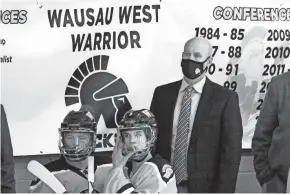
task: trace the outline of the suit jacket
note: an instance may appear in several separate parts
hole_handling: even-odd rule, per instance
[[[203,90],[197,110],[190,140],[187,159],[188,163],[188,188],[190,193],[197,192],[218,192],[222,193],[235,191],[236,182],[238,173],[241,155],[242,127],[242,123],[237,93],[212,82],[207,77]],[[156,152],[169,161],[171,157],[171,146],[173,118],[175,106],[182,80],[175,82],[160,86],[155,89],[150,109],[155,114],[158,126],[158,138],[156,148]]]
[[[256,126],[256,128],[252,142],[252,149],[254,157],[254,166],[257,178],[261,185],[271,180],[276,174],[280,177],[286,185],[289,167],[290,167],[290,72],[286,73],[272,78],[266,95],[264,101]]]
[[[9,127],[7,121],[7,119],[3,105],[1,103],[1,192],[4,193],[15,193],[15,184],[14,171],[15,173],[14,167],[13,150],[11,141],[10,136]]]

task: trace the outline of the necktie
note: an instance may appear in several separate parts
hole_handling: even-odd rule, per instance
[[[192,86],[187,86],[186,90],[185,88],[185,93],[183,97],[181,107],[177,128],[177,132],[175,146],[173,164],[173,169],[175,173],[176,179],[177,184],[178,184],[186,177],[187,165],[186,150],[187,152],[187,141],[190,123],[191,103],[191,95],[193,91],[193,90]]]

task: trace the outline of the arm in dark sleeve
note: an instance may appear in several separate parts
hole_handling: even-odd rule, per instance
[[[158,94],[157,96],[158,86],[154,91],[154,92],[151,103],[150,107],[150,111],[154,114],[157,122],[157,126],[158,124],[158,111],[157,113],[158,107],[157,109],[158,102],[157,98]],[[152,152],[152,154],[160,153],[159,152],[159,143],[158,141],[160,137],[160,133],[158,131],[157,138],[156,146]]]
[[[254,168],[256,172],[256,176],[261,186],[265,183],[269,181],[275,174],[273,170],[271,169],[268,158],[268,151],[270,147],[271,143],[273,130],[277,127],[278,123],[277,112],[277,99],[276,86],[272,79],[270,84],[266,95],[264,101],[256,126],[255,132],[252,141],[252,150],[254,157]]]
[[[156,116],[157,112],[157,106],[156,108],[157,102],[157,87],[154,91],[154,92],[151,103],[150,107],[150,111]]]
[[[241,115],[239,105],[239,101],[237,93],[233,92],[229,98],[227,102],[222,115],[221,136],[221,149],[219,165],[219,176],[217,180],[217,188],[216,192],[221,193],[234,193],[235,191],[241,156],[242,144],[241,145],[243,131]]]
[[[1,192],[4,193],[14,193],[16,192],[15,188],[14,167],[13,150],[10,135],[9,128],[5,111],[3,106],[1,103]]]

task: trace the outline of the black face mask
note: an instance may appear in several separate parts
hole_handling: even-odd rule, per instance
[[[190,79],[195,79],[199,77],[201,75],[207,70],[203,68],[204,64],[209,58],[209,56],[205,61],[201,62],[194,61],[190,59],[182,59],[181,65],[182,69],[183,75]]]

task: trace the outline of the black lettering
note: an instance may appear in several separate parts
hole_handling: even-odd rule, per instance
[[[124,31],[118,32],[114,31],[112,32],[94,33],[72,34],[71,33],[72,45],[72,51],[74,52],[98,50],[114,49],[119,48],[124,49],[128,47],[129,46],[132,48],[142,48],[140,41],[141,37],[139,32],[137,31],[130,31],[128,32]]]
[[[101,33],[95,33],[94,44],[94,50],[96,50],[96,46],[98,46],[98,50],[101,50],[101,46],[100,46],[102,35]]]
[[[54,26],[54,22],[58,28],[59,26],[60,28],[61,16],[62,14],[62,10],[59,10],[57,14],[57,11],[55,10],[54,9],[51,16],[51,10],[48,10],[48,18],[50,25],[51,28],[55,27]]]
[[[91,34],[90,32],[87,36],[87,38],[83,51],[87,51],[85,50],[88,49],[91,51],[92,49],[91,38]]]
[[[145,5],[143,8],[143,14],[148,17],[146,19],[144,16],[143,20],[146,24],[147,23],[151,22],[152,18],[152,16],[150,12],[149,13],[150,7],[149,5]]]
[[[135,48],[134,45],[135,43],[137,47],[140,48],[141,48],[141,45],[139,44],[140,38],[140,33],[139,35],[138,31],[130,31],[131,46],[131,48]]]
[[[94,13],[94,9],[90,8],[86,10],[86,15],[88,19],[87,24],[89,26],[93,26],[94,22],[94,16],[92,14]]]
[[[111,7],[111,12],[108,7],[106,10],[106,18],[105,23],[108,25],[111,23],[113,15],[113,11],[114,9],[115,8]],[[108,17],[109,15],[109,19]]]
[[[104,134],[103,137],[103,147],[106,147],[104,148],[109,147],[113,147],[113,146],[110,142],[110,138],[111,138],[113,134],[111,133],[109,134]]]
[[[103,45],[103,51],[107,45],[108,50],[109,49],[112,49],[110,48],[111,34],[108,32],[104,32]]]
[[[11,63],[12,61],[12,56],[9,56],[11,57],[4,55],[6,56],[1,57],[0,60],[1,63]]]
[[[5,39],[0,39],[0,44],[2,44],[4,46],[6,43]]]
[[[10,23],[13,24],[18,24],[18,17],[19,11],[17,10],[11,10],[10,19]]]
[[[133,17],[133,23],[141,23],[141,19],[139,17],[139,19],[136,17],[140,16],[141,6],[134,6]]]
[[[27,15],[26,17],[27,13],[27,11],[25,10],[21,10],[19,14],[19,23],[22,24],[26,23],[27,19]]]
[[[70,27],[74,27],[74,26],[70,13],[68,9],[67,9],[65,13],[64,20],[63,28],[64,27],[65,27],[69,24],[72,26]]]
[[[102,148],[102,142],[101,142],[100,142],[96,144],[96,148]],[[97,134],[97,140],[101,140],[100,141],[102,140],[102,134]]]
[[[114,30],[113,35],[113,49],[116,49],[116,32]]]
[[[119,10],[119,16],[120,24],[123,24],[124,17],[125,18],[125,22],[128,23],[132,7],[133,6],[129,6],[129,10],[127,12],[127,7],[125,6],[123,10],[123,7],[120,7]]]
[[[72,40],[73,50],[71,51],[75,52],[77,48],[78,51],[80,51],[83,44],[84,38],[85,38],[85,34],[82,34],[82,38],[80,40],[80,34],[77,34],[77,38],[74,38],[76,37],[72,34],[71,36]]]
[[[74,9],[75,22],[77,26],[82,27],[83,26],[85,22],[84,13],[84,9],[82,9],[80,10],[81,14],[81,19],[79,22],[78,14],[79,16],[78,11],[77,9]]]
[[[100,22],[102,26],[103,24],[103,11],[101,7],[99,10],[97,19],[95,25],[99,25],[97,24]]]
[[[152,5],[152,9],[155,9],[156,15],[156,22],[158,22],[158,17],[159,19],[158,14],[158,10],[160,9],[160,5]]]
[[[121,31],[118,37],[118,44],[121,49],[125,49],[127,47],[128,43],[128,37],[126,33],[127,32]],[[125,40],[123,45],[121,42],[121,39],[123,35]]]

